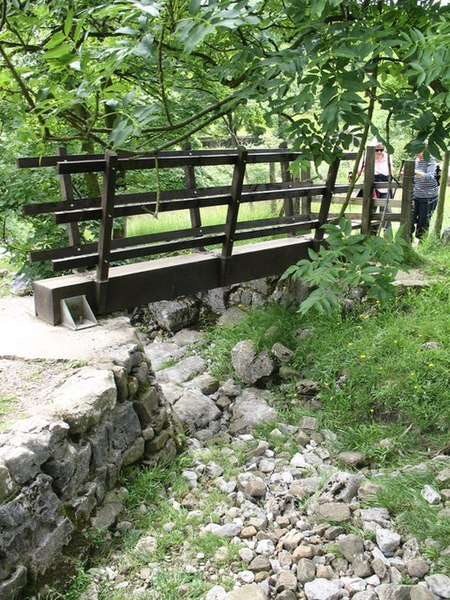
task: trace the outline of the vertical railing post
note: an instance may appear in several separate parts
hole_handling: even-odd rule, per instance
[[[221,282],[222,286],[227,284],[229,259],[231,258],[234,242],[234,238],[239,211],[240,202],[242,193],[242,189],[246,168],[247,157],[248,151],[241,145],[238,149],[237,161],[234,170],[230,193],[231,193],[231,199],[228,207],[225,225],[225,238],[222,246],[221,259]]]
[[[374,146],[368,146],[366,150],[363,190],[363,201],[361,221],[361,233],[367,235],[371,234],[371,221],[373,205],[373,194],[375,159],[375,150]]]
[[[195,169],[193,165],[184,165],[184,171],[185,185],[187,190],[193,191],[195,194],[196,184]],[[190,214],[191,226],[192,228],[198,230],[195,235],[200,235],[201,220],[200,211],[198,207],[194,207],[189,209]],[[183,146],[183,150],[190,154],[192,148],[190,143],[185,143]]]
[[[415,160],[404,161],[403,170],[402,195],[401,202],[401,224],[404,226],[403,237],[409,243],[411,239],[411,218],[412,214],[413,192],[414,184]]]
[[[70,174],[61,174],[59,176],[60,188],[62,200],[71,203],[74,201],[73,186],[71,176]],[[67,229],[68,241],[70,246],[77,246],[81,244],[81,238],[79,230],[79,226],[77,222],[67,223]],[[65,158],[68,154],[66,147],[59,147],[59,155]]]
[[[107,289],[108,285],[111,242],[113,227],[113,216],[118,159],[117,155],[110,151],[106,151],[105,156],[105,169],[103,179],[103,185],[101,199],[102,217],[100,225],[98,248],[98,253],[99,257],[98,261],[96,282],[97,296],[97,308],[100,315],[105,310],[107,298]]]
[[[307,218],[307,220],[311,220],[311,195],[306,196],[302,196],[301,201],[301,214]],[[310,166],[305,166],[307,167],[302,167],[301,172],[301,179],[302,183],[306,186],[311,184],[311,170]]]
[[[440,183],[438,200],[438,204],[436,210],[436,216],[434,228],[434,234],[436,237],[440,237],[442,228],[446,195],[448,183],[449,162],[450,158],[450,151],[448,150],[444,153],[444,157],[442,167]]]
[[[314,242],[318,243],[321,242],[324,236],[324,232],[321,228],[328,220],[329,211],[334,190],[340,163],[340,161],[337,157],[329,167],[325,186],[325,190],[322,198],[317,225],[314,238]]]
[[[281,176],[282,183],[287,183],[292,181],[292,176],[289,169],[289,162],[286,157],[280,160]],[[294,214],[293,198],[285,198],[283,202],[284,210],[284,215],[287,217],[295,215]],[[287,142],[282,142],[279,147],[284,150],[287,150]]]

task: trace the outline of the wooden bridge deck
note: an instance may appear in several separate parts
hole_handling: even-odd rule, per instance
[[[96,284],[93,273],[75,274],[46,279],[35,282],[35,300],[36,314],[46,321],[54,325],[61,322],[60,301],[69,297],[85,295],[94,312],[99,315],[129,308],[145,303],[174,298],[241,282],[283,273],[286,268],[300,259],[307,257],[308,248],[314,247],[312,235],[304,235],[237,246],[225,265],[218,252],[200,252],[111,267],[107,287],[106,301],[101,308],[97,304]]]

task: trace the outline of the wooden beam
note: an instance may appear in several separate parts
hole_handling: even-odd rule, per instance
[[[403,237],[407,242],[411,242],[411,216],[413,200],[414,177],[415,167],[415,161],[411,160],[405,162],[403,168],[403,189],[401,203],[401,221],[404,228]]]
[[[241,146],[238,151],[238,158],[234,169],[232,182],[230,191],[231,193],[231,199],[228,206],[225,224],[225,240],[222,247],[221,257],[226,260],[231,256],[234,242],[234,235],[236,227],[241,199],[243,182],[246,168],[247,150]]]
[[[368,146],[366,149],[364,173],[363,198],[363,204],[361,220],[361,234],[369,235],[371,231],[371,221],[373,205],[374,174],[375,149],[374,146]]]
[[[192,195],[196,190],[196,182],[195,169],[192,165],[188,165],[184,167],[184,172],[186,191]],[[196,207],[189,208],[191,224],[192,228],[201,228],[201,220],[200,211],[197,205]],[[187,143],[183,146],[183,150],[188,153],[192,151],[191,143]]]
[[[68,174],[59,175],[60,187],[62,201],[68,203],[69,205],[73,204],[74,200],[73,188],[71,176]],[[78,223],[76,222],[69,222],[67,226],[68,241],[70,246],[79,245],[81,240]],[[59,147],[59,155],[63,157],[67,156],[67,149],[64,147]]]
[[[336,159],[330,166],[328,172],[325,188],[322,199],[319,214],[318,222],[315,233],[314,240],[316,244],[321,242],[324,236],[324,232],[321,228],[327,221],[330,207],[333,195],[336,191],[336,180],[340,163],[339,159]]]
[[[35,283],[35,298],[36,312],[38,317],[54,325],[60,322],[60,300],[72,296],[86,294],[91,306],[97,315],[133,307],[140,304],[167,299],[220,287],[222,276],[221,260],[219,254],[198,254],[164,258],[110,268],[107,297],[103,306],[96,306],[96,285],[91,276],[72,275],[42,280]],[[293,237],[236,247],[228,264],[226,285],[279,274],[292,264],[307,256],[308,249],[313,245],[310,236],[302,238]]]
[[[100,312],[106,301],[108,278],[110,261],[111,243],[113,227],[113,213],[118,159],[117,155],[109,151],[105,152],[105,170],[103,178],[102,201],[102,217],[100,225],[98,248],[98,260],[96,280],[97,288],[97,302]]]

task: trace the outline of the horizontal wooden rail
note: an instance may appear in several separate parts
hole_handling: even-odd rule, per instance
[[[96,169],[103,170],[105,161],[104,154],[65,155],[64,157],[58,155],[39,157],[21,157],[17,159],[16,164],[18,168],[31,168],[54,167],[64,163],[76,163],[76,172],[92,172],[90,171],[77,171],[83,163],[87,165],[94,164]],[[167,159],[177,159],[188,156],[190,160],[201,160],[205,157],[223,157],[225,165],[230,160],[237,157],[237,150],[223,149],[215,149],[213,150],[183,150],[162,152],[158,154],[158,162]],[[249,162],[279,162],[284,159],[293,161],[303,156],[303,152],[281,149],[253,149],[248,151]],[[137,164],[142,164],[138,161],[156,158],[154,153],[131,153],[118,152],[119,162],[122,168],[126,166],[126,161],[130,161],[131,169],[135,169]],[[346,152],[341,155],[341,160],[355,160],[357,152]],[[138,168],[154,168],[154,161],[151,167],[146,166]],[[203,166],[201,161],[193,166]],[[262,155],[260,159],[254,160],[258,155]],[[176,166],[180,166],[179,161]]]
[[[200,237],[194,229],[169,232],[111,241],[110,261],[115,262],[195,248],[201,248],[222,243],[224,239],[224,224],[212,226],[202,227]],[[311,220],[305,221],[304,217],[287,217],[278,219],[251,221],[238,223],[234,237],[235,242],[284,234],[293,234],[302,230],[308,230],[317,226],[318,220]],[[99,259],[96,244],[90,244],[85,246],[81,246],[69,253],[67,248],[47,250],[33,253],[32,260],[51,260],[53,270],[58,271],[77,268],[88,268],[96,265]]]
[[[168,241],[185,238],[189,236],[198,239],[198,246],[200,249],[203,245],[203,236],[215,233],[224,233],[224,223],[215,225],[203,226],[196,228],[190,228],[173,231],[166,231],[125,238],[111,239],[111,249],[124,248],[164,241]],[[30,253],[30,258],[32,262],[39,262],[47,260],[60,259],[70,257],[78,257],[90,254],[96,254],[97,250],[97,242],[87,244],[57,248],[37,250]],[[277,217],[261,220],[261,219],[238,222],[236,226],[237,230],[244,229],[254,229],[258,227],[310,222],[303,215],[289,217]]]

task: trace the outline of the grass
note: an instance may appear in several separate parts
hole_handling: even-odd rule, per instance
[[[396,473],[373,480],[380,485],[380,490],[372,500],[366,501],[366,505],[386,508],[395,520],[396,526],[400,532],[407,536],[415,536],[423,545],[423,554],[435,561],[435,571],[450,574],[450,557],[441,555],[446,547],[450,538],[450,518],[440,516],[439,512],[443,507],[432,506],[422,497],[420,492],[426,484],[432,485],[436,490],[440,488],[434,477],[433,469],[429,468],[418,471]]]
[[[127,236],[130,237],[160,232],[180,230],[192,227],[188,210],[179,210],[181,211],[165,212],[160,213],[157,218],[151,215],[147,215],[129,218],[127,221]],[[239,221],[265,219],[273,216],[270,202],[261,202],[252,205],[248,204],[244,204],[240,209],[239,216]],[[219,206],[217,207],[209,207],[202,209],[202,225],[206,226],[220,224],[225,222],[227,210],[227,206]]]
[[[341,448],[361,450],[369,459],[383,465],[394,459],[407,458],[408,454],[443,449],[448,441],[448,427],[450,420],[449,368],[450,364],[450,314],[448,310],[450,288],[444,280],[423,291],[406,293],[385,308],[374,305],[363,305],[360,311],[343,317],[336,314],[317,318],[309,314],[302,318],[296,311],[277,306],[248,311],[245,320],[234,327],[211,330],[204,352],[211,361],[213,374],[220,379],[230,373],[230,353],[233,346],[242,339],[254,339],[258,350],[269,350],[275,342],[280,342],[295,351],[292,366],[296,369],[299,379],[312,379],[320,383],[320,399],[322,403],[321,424],[339,433]],[[289,424],[296,424],[303,414],[312,413],[296,399],[295,380],[281,387],[275,381],[276,406]],[[315,334],[299,342],[295,332],[306,328],[313,329]],[[345,384],[341,388],[335,384],[340,377],[345,377]],[[268,329],[272,331],[270,339],[265,335]]]
[[[10,394],[0,394],[0,431],[1,431],[7,428],[12,424],[13,420],[17,418],[17,413],[15,412],[15,408],[18,402],[17,398]]]

